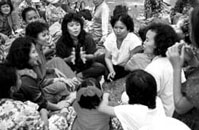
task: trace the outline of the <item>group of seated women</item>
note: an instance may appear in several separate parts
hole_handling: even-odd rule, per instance
[[[133,20],[125,9],[126,7],[120,6],[120,9],[115,8],[115,12],[120,12],[113,15],[110,21],[113,31],[106,38],[102,45],[105,52],[105,54],[98,53],[97,43],[93,39],[92,35],[84,30],[84,20],[79,13],[67,13],[64,17],[61,26],[62,35],[54,44],[50,43],[51,39],[48,26],[45,22],[38,20],[38,15],[34,8],[29,7],[23,10],[22,15],[23,19],[27,24],[25,31],[25,36],[19,37],[14,40],[4,61],[0,66],[0,86],[3,86],[0,92],[0,109],[2,116],[0,114],[0,128],[7,129],[15,128],[42,129],[58,129],[91,130],[95,129],[106,130],[110,129],[109,123],[112,116],[116,116],[119,120],[124,130],[135,129],[160,129],[154,126],[155,122],[172,121],[176,123],[175,129],[190,130],[186,125],[171,118],[166,118],[166,116],[171,117],[173,116],[181,120],[194,130],[198,128],[199,120],[197,117],[190,120],[189,116],[198,113],[197,98],[197,81],[193,78],[196,74],[198,65],[197,55],[197,33],[198,23],[197,15],[199,11],[197,7],[192,11],[190,20],[192,41],[196,47],[190,47],[180,40],[176,32],[170,25],[160,22],[152,23],[143,30],[144,39],[141,39],[138,35],[134,33],[134,24]],[[125,89],[123,102],[125,105],[113,107],[109,105],[109,94],[104,92],[100,82],[103,76],[106,82],[111,82],[121,78],[126,77],[125,84]],[[15,111],[22,115],[24,120],[19,121],[17,117],[17,113],[13,114],[8,118],[3,118],[8,114],[4,107],[9,107],[13,108],[13,104],[17,106]],[[189,64],[188,74],[181,70],[184,65],[184,61]],[[185,87],[181,93],[181,83],[185,82]],[[11,121],[10,125],[5,125],[7,121]],[[22,112],[18,110],[23,108]],[[48,54],[52,54],[50,58]]]

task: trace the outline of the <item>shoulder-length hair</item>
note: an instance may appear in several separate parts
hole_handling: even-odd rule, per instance
[[[127,28],[128,31],[130,32],[134,32],[134,25],[133,18],[129,15],[126,13],[120,13],[122,14],[117,14],[111,17],[111,21],[110,22],[112,27],[114,28],[115,25],[117,21],[121,21]]]
[[[147,72],[143,70],[133,70],[130,75],[127,77],[126,82],[126,92],[129,97],[129,104],[141,104],[146,106],[151,109],[152,109],[156,108],[156,104],[157,88],[156,82],[153,76]]]
[[[11,14],[14,9],[14,8],[11,2],[10,2],[6,0],[1,0],[0,3],[0,7],[1,9],[1,5],[2,6],[6,4],[8,4],[10,7],[10,13],[8,14]],[[2,16],[3,14],[0,9],[0,13]]]
[[[154,36],[154,40],[156,48],[154,49],[154,53],[157,57],[158,56],[166,57],[166,52],[168,48],[169,47],[173,45],[177,42],[179,41],[178,35],[177,34],[173,28],[169,25],[164,23],[158,22],[160,23],[151,23],[148,27],[147,29],[151,31],[156,33],[155,38]]]
[[[70,13],[65,15],[63,20],[62,23],[62,28],[61,26],[62,32],[62,38],[63,40],[61,41],[69,46],[73,46],[74,44],[72,39],[68,31],[67,25],[69,24],[67,23],[74,21],[80,23],[81,27],[81,30],[79,35],[78,38],[80,44],[84,44],[85,40],[85,37],[86,33],[83,28],[84,26],[84,22],[80,15],[76,13]]]
[[[35,42],[32,38],[26,37],[20,37],[16,39],[15,39],[12,44],[9,50],[9,52],[6,59],[8,63],[14,67],[15,67],[20,70],[22,69],[29,68],[27,69],[32,69],[32,67],[29,63],[31,47],[33,46],[31,45],[36,43]]]

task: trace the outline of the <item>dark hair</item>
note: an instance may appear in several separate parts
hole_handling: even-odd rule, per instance
[[[129,104],[141,104],[147,106],[149,107],[147,108],[154,109],[156,107],[156,103],[157,89],[156,82],[153,76],[147,72],[143,70],[135,70],[130,73],[131,74],[127,77],[126,82],[126,92],[129,97]]]
[[[124,14],[115,15],[111,17],[111,21],[110,22],[113,28],[114,28],[115,25],[117,21],[121,21],[127,28],[127,29],[129,32],[133,32],[134,30],[134,23],[132,18],[130,18],[132,17],[127,14],[122,13]]]
[[[34,21],[36,22],[31,22],[31,23],[27,25],[26,29],[25,33],[26,31],[26,36],[33,37],[31,38],[37,39],[38,38],[38,34],[44,31],[49,29],[48,25],[46,23],[38,21]]]
[[[62,32],[63,42],[67,44],[69,46],[73,46],[73,41],[68,31],[67,25],[69,24],[67,23],[74,21],[80,23],[81,27],[81,31],[78,37],[79,41],[81,41],[81,44],[84,44],[85,38],[86,33],[85,32],[83,28],[84,27],[84,23],[83,20],[79,14],[75,13],[70,13],[65,15],[62,23],[62,28],[61,26]]]
[[[154,53],[155,55],[159,55],[163,57],[166,57],[166,54],[167,48],[173,45],[178,41],[179,41],[178,35],[177,34],[171,26],[167,24],[161,23],[151,23],[148,27],[148,32],[149,30],[155,32],[156,34],[154,38],[154,40],[156,48],[154,49]]]
[[[9,1],[5,0],[1,0],[0,3],[0,9],[2,5],[8,4],[10,7],[10,13],[8,14],[11,14],[14,9],[12,3]],[[3,14],[1,11],[1,8],[0,10],[0,14],[4,15]]]
[[[142,26],[144,27],[140,27],[140,30],[139,28],[138,33],[140,37],[142,40],[143,43],[146,39],[146,34],[148,30],[148,27],[146,26]]]
[[[90,11],[91,10],[86,9],[81,10],[79,11],[79,15],[80,15],[86,20],[92,21],[90,20],[92,20],[92,15]]]
[[[32,44],[34,44],[35,43],[33,39],[28,37],[20,37],[16,39],[15,39],[12,44],[9,50],[9,52],[6,59],[8,63],[14,67],[15,67],[20,70],[23,69],[27,68],[31,69],[32,68],[29,64],[29,59],[30,59],[29,55],[31,50]]]
[[[10,90],[12,86],[16,86],[17,82],[17,73],[15,68],[10,66],[7,64],[0,63],[0,87],[1,85],[0,90],[0,99],[5,98],[10,98]]]
[[[191,13],[190,20],[190,24],[191,30],[190,28],[191,33],[190,38],[193,44],[197,47],[199,47],[199,7],[195,7]]]
[[[26,14],[31,11],[33,11],[37,12],[35,8],[31,7],[28,7],[24,9],[23,10],[21,15],[23,20],[26,22]]]
[[[88,109],[96,109],[97,105],[98,107],[101,101],[102,97],[100,97],[96,94],[93,96],[88,96],[90,95],[84,96],[86,95],[80,95],[78,103],[79,103],[80,107]],[[87,88],[88,86],[92,86],[97,88],[100,92],[101,91],[101,87],[100,83],[95,79],[93,78],[87,78],[89,79],[85,79],[81,84],[79,87],[79,89],[77,89],[77,93],[83,88]],[[101,93],[102,95],[102,92]]]
[[[119,5],[115,6],[115,7],[113,11],[113,16],[118,15],[124,14],[128,14],[128,7],[125,5]]]

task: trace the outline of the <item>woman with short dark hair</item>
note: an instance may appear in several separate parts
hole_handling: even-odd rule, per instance
[[[105,60],[109,73],[107,79],[110,80],[115,80],[123,77],[127,75],[129,72],[124,69],[124,67],[130,58],[130,57],[136,53],[136,48],[140,46],[141,46],[142,43],[140,38],[133,33],[134,29],[134,24],[133,20],[129,15],[125,13],[122,13],[118,15],[114,15],[111,19],[111,24],[113,28],[113,33],[110,34],[107,38],[104,44],[106,50],[105,55]]]

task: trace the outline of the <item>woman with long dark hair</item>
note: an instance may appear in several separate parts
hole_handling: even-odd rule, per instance
[[[63,20],[62,25],[62,34],[61,38],[58,41],[56,45],[56,52],[57,56],[63,58],[65,61],[80,78],[86,78],[91,77],[96,78],[104,74],[105,70],[105,67],[101,64],[94,61],[95,56],[94,55],[94,54],[96,50],[96,45],[94,41],[91,36],[84,31],[83,26],[84,26],[83,19],[78,14],[74,13],[68,13],[70,14],[66,14]]]

